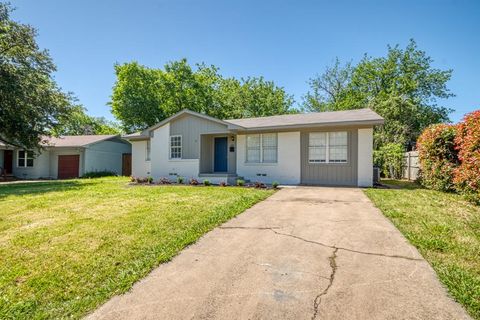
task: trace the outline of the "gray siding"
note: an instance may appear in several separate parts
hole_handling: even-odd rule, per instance
[[[213,144],[213,137],[209,135],[202,135],[201,138],[201,148],[200,169],[200,173],[209,173],[213,172],[213,157],[214,153]]]
[[[301,183],[306,184],[329,185],[357,186],[357,173],[358,167],[357,163],[358,155],[358,129],[332,128],[333,129],[321,130],[308,130],[301,132]],[[348,131],[348,162],[344,164],[326,163],[309,163],[308,158],[308,140],[309,132],[330,132],[333,131]]]
[[[222,133],[227,131],[227,126],[222,124],[192,115],[185,115],[170,122],[170,135],[182,135],[182,159],[199,159],[200,153],[200,134],[215,133]]]
[[[234,174],[235,172],[236,174],[236,154],[237,150],[236,141],[236,137],[235,135],[235,140],[234,142],[230,141],[233,139],[231,139],[232,135],[228,136],[228,173]],[[235,148],[233,152],[229,151],[231,147]]]
[[[214,137],[227,137],[227,163],[228,173],[232,174],[236,173],[236,136],[234,141],[230,138],[234,135],[201,135],[201,146],[200,169],[200,173],[212,173],[214,168]],[[230,147],[234,148],[234,152],[230,152]]]
[[[118,140],[104,141],[90,145],[85,150],[84,171],[80,173],[83,175],[88,172],[99,171],[112,171],[120,175],[122,174],[122,153],[131,153],[131,146],[129,143]]]

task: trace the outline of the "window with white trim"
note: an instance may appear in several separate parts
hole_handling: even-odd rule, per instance
[[[267,163],[276,163],[277,161],[277,134],[275,133],[270,133],[266,134],[262,134],[262,162]]]
[[[17,166],[20,167],[33,167],[34,163],[34,155],[32,151],[20,150],[18,152],[17,162]]]
[[[146,143],[146,150],[145,161],[150,161],[151,151],[151,140],[147,140]]]
[[[247,162],[261,162],[260,160],[261,158],[260,153],[261,149],[260,140],[261,137],[260,134],[252,134],[246,136],[247,154]]]
[[[182,136],[180,135],[173,135],[175,136],[170,136],[170,158],[173,159],[181,159],[182,157]]]
[[[340,131],[338,132],[315,132],[309,133],[309,163],[347,163],[348,159],[348,133],[345,131]]]
[[[264,134],[250,134],[246,136],[246,151],[247,155],[246,158],[246,162],[251,163],[276,163],[278,150],[277,145],[277,133],[266,133]]]
[[[323,132],[314,132],[309,134],[309,162],[314,163],[323,163],[327,162],[326,154],[327,146],[327,133]]]
[[[327,135],[329,135],[329,141],[328,145],[329,155],[328,159],[330,163],[347,163],[348,143],[347,132],[343,131],[341,132],[331,132]]]

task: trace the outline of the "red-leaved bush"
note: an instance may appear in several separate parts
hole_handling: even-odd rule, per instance
[[[454,181],[456,189],[470,200],[480,204],[480,109],[466,115],[465,116],[462,122],[457,125],[457,134],[455,140],[456,147],[458,151],[458,157],[460,161],[460,165],[454,170]]]
[[[456,129],[455,126],[446,124],[437,124],[427,127],[421,134],[417,141],[417,147],[419,155],[419,160],[421,168],[420,175],[420,180],[423,185],[429,188],[442,191],[450,191],[454,190],[453,174],[458,164],[457,152],[455,144]]]

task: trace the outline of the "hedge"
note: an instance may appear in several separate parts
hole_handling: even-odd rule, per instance
[[[379,150],[375,150],[373,155],[375,165],[379,167],[383,176],[398,179],[402,178],[402,164],[404,152],[403,144],[393,143],[389,143],[382,146]]]
[[[443,191],[452,191],[455,189],[453,179],[453,175],[455,170],[459,164],[455,142],[456,130],[455,126],[446,124],[438,124],[427,127],[421,134],[417,141],[417,146],[421,170],[420,173],[420,182],[425,186],[432,189]]]
[[[455,140],[456,147],[458,151],[458,157],[460,161],[460,165],[456,169],[454,173],[454,181],[456,189],[470,200],[477,203],[480,203],[480,109],[466,115],[465,116],[462,122],[457,125],[457,134]]]
[[[456,125],[440,124],[429,126],[422,133],[417,141],[417,148],[419,152],[419,158],[421,170],[420,175],[420,180],[422,184],[428,188],[445,191],[456,191],[466,196],[467,199],[480,205],[480,109],[466,115],[460,123]]]

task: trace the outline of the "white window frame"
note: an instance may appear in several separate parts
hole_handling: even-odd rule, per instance
[[[350,145],[349,132],[347,131],[333,131],[329,132],[310,132],[308,136],[308,160],[309,164],[329,164],[344,165],[349,163],[349,149]],[[346,161],[330,161],[330,133],[334,133],[341,132],[345,132],[346,134],[347,139],[346,152]],[[326,135],[326,142],[325,151],[326,153],[324,162],[320,161],[312,160],[310,158],[310,134],[313,133],[325,133]]]
[[[245,163],[252,164],[264,163],[267,164],[274,164],[278,163],[278,133],[274,132],[276,133],[265,133],[268,134],[273,134],[275,135],[275,139],[276,157],[275,161],[264,161],[263,135],[265,134],[247,134],[245,137]],[[259,137],[259,161],[249,161],[248,158],[248,136],[252,136],[254,135],[258,135]]]
[[[17,150],[17,167],[22,168],[32,168],[34,167],[35,157],[33,152],[32,151],[24,150]],[[19,164],[20,160],[20,152],[23,151],[24,151],[24,158],[21,159],[24,159],[24,165],[22,166]],[[28,164],[29,154],[32,161],[32,165],[30,166],[28,166]]]
[[[261,163],[262,155],[262,150],[261,145],[262,147],[262,141],[261,143],[262,138],[261,134],[247,134],[245,137],[245,149],[246,151],[245,156],[246,154],[245,162],[248,163]],[[249,143],[248,145],[249,137],[253,137],[251,136],[258,136],[259,141],[258,144],[258,151],[259,155],[258,158],[260,160],[256,161],[253,161],[249,160],[249,149],[254,149],[251,147],[249,148]],[[257,150],[257,149],[255,146],[255,150]]]
[[[182,135],[171,135],[169,139],[169,159],[182,159],[183,153],[183,140]],[[172,148],[178,148],[179,150],[180,156],[178,157],[172,157]],[[172,138],[180,138],[180,146],[172,146]]]
[[[151,159],[151,140],[146,140],[146,148],[145,161],[150,161]]]
[[[328,147],[327,149],[328,141],[328,133],[326,132],[310,132],[308,135],[308,159],[309,163],[314,164],[322,164],[327,163],[328,159]],[[312,134],[324,134],[325,136],[325,159],[324,161],[316,159],[312,160],[311,157],[310,153],[312,148],[320,148],[320,146],[312,146],[311,143],[311,138]]]

